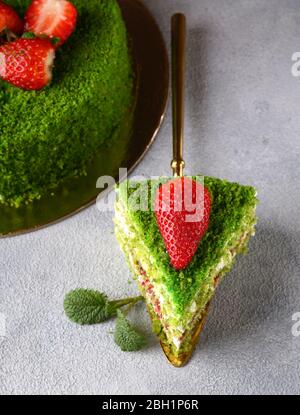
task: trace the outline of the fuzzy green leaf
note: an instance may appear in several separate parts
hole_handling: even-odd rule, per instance
[[[145,337],[135,329],[119,309],[117,312],[118,317],[116,322],[116,326],[114,334],[114,339],[116,343],[121,349],[124,352],[129,352],[138,351],[145,347],[147,342]]]
[[[83,325],[88,325],[97,324],[108,320],[116,315],[116,307],[108,301],[107,296],[99,291],[83,289],[78,289],[73,291],[72,291],[65,296],[64,305],[64,309],[67,316],[73,322]]]

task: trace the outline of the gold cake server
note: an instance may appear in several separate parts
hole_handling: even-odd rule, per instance
[[[184,137],[185,90],[186,44],[186,20],[185,15],[178,13],[173,15],[171,21],[172,43],[172,103],[173,125],[173,159],[171,165],[174,177],[182,177],[185,166],[183,157]],[[198,324],[195,328],[192,336],[191,345],[191,350],[178,356],[173,354],[168,342],[161,341],[161,346],[168,360],[176,367],[181,367],[185,365],[191,357],[194,349],[198,341],[199,336],[204,326],[206,317],[209,309],[209,303],[204,311],[202,310]]]

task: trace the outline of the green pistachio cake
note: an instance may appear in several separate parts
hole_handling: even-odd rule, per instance
[[[78,11],[78,19],[75,32],[64,46],[57,51],[51,84],[41,91],[24,91],[0,80],[0,203],[16,206],[40,197],[50,192],[64,179],[84,174],[86,166],[102,143],[108,143],[130,109],[132,98],[133,81],[131,60],[127,42],[127,34],[119,6],[116,0],[72,0]],[[32,0],[6,0],[22,16]]]
[[[129,265],[135,276],[140,290],[144,297],[153,323],[154,330],[159,337],[163,348],[170,361],[176,366],[182,366],[190,357],[204,322],[208,309],[209,304],[214,294],[219,281],[232,268],[236,255],[246,251],[248,241],[255,232],[257,199],[255,189],[215,178],[205,177],[204,184],[211,194],[212,204],[209,227],[192,261],[184,270],[176,271],[170,264],[170,259],[158,227],[153,206],[155,193],[159,185],[169,179],[163,179],[138,183],[128,181],[121,184],[117,190],[117,200],[115,208],[115,230],[116,236],[128,260]],[[137,209],[135,193],[138,188],[139,199],[148,201]]]

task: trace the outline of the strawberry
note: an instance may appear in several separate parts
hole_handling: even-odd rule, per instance
[[[18,35],[22,34],[24,26],[22,21],[13,8],[2,1],[0,0],[0,34],[6,30],[13,33],[14,35]]]
[[[157,191],[155,201],[155,213],[158,225],[170,257],[171,264],[177,271],[186,268],[192,260],[202,239],[208,228],[211,208],[211,197],[209,191],[201,184],[189,178],[177,178],[160,186]]]
[[[0,47],[0,77],[4,80],[17,87],[27,90],[38,90],[44,87],[51,81],[52,75],[52,68],[55,55],[55,50],[51,42],[46,39],[34,38],[36,39],[19,39],[13,42],[6,43]]]
[[[70,36],[75,30],[77,18],[77,10],[73,4],[66,0],[33,0],[26,13],[25,18],[25,31],[32,32],[37,36],[44,35],[48,36],[50,38],[55,38],[59,39],[55,47],[61,46]]]

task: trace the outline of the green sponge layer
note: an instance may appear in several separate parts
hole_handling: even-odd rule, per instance
[[[65,45],[57,51],[53,80],[50,86],[41,91],[24,91],[11,86],[0,80],[0,202],[16,206],[40,197],[55,188],[60,181],[66,178],[84,174],[86,165],[103,142],[108,143],[129,109],[132,101],[133,80],[131,62],[127,45],[127,32],[116,0],[73,0],[79,14],[76,31]],[[22,14],[32,0],[12,0],[8,2]]]

